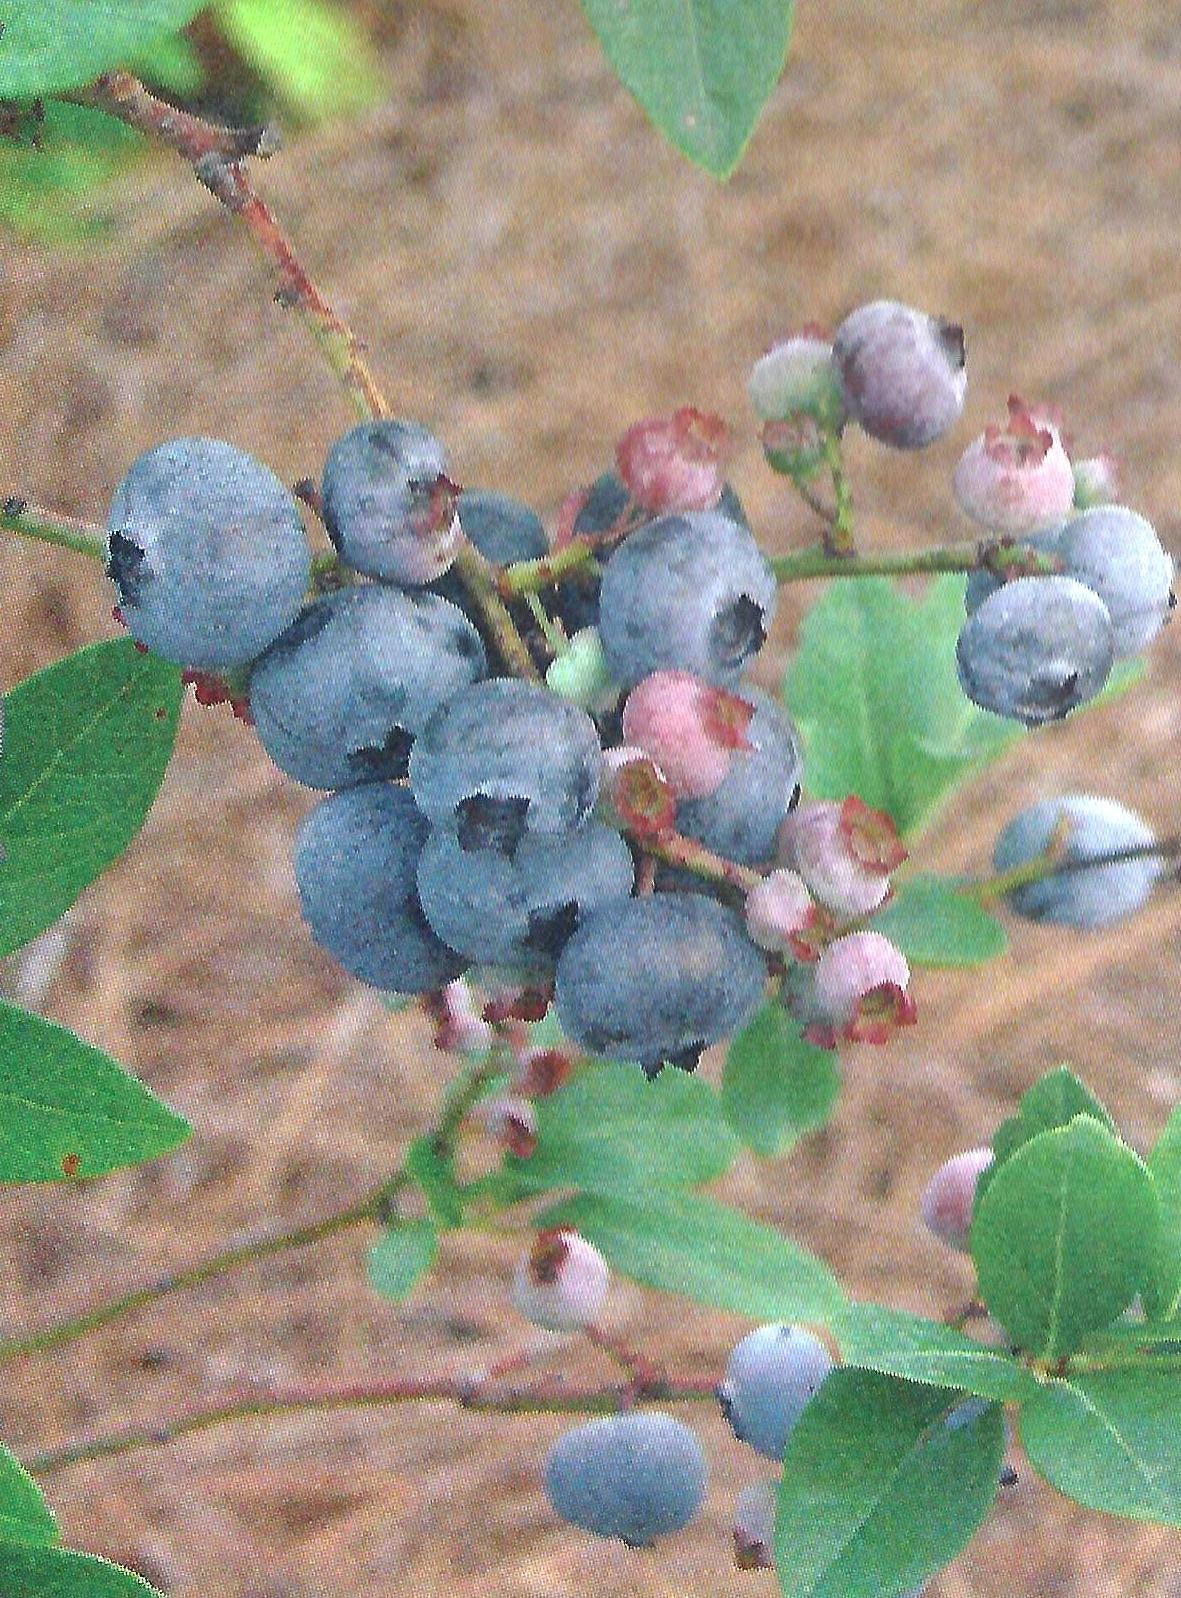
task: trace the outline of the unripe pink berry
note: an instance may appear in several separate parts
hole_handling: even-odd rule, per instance
[[[507,1152],[521,1159],[528,1159],[537,1147],[536,1116],[532,1105],[527,1099],[514,1095],[502,1095],[487,1101],[478,1109],[487,1135]]]
[[[784,422],[799,416],[810,417],[826,431],[839,432],[846,418],[839,380],[833,360],[832,344],[819,329],[809,328],[777,342],[754,364],[748,379],[748,393],[754,410],[764,422]]]
[[[435,994],[426,996],[423,1002],[425,1011],[435,1024],[435,1046],[440,1050],[465,1054],[478,1054],[487,1050],[495,1040],[493,1029],[476,1009],[469,987],[463,979],[457,979]]]
[[[624,705],[621,728],[627,741],[647,751],[678,798],[701,798],[715,791],[728,773],[734,752],[750,748],[745,734],[753,713],[753,706],[736,695],[678,669],[653,672],[634,686]]]
[[[1008,400],[1008,418],[1004,424],[992,424],[964,451],[954,473],[953,486],[956,499],[967,515],[991,530],[1016,536],[1054,525],[1071,510],[1075,489],[1074,472],[1057,430],[1015,396]]]
[[[1117,502],[1119,495],[1119,475],[1116,461],[1110,454],[1104,454],[1074,462],[1074,488],[1073,503],[1075,508],[1081,510]]]
[[[842,915],[866,916],[879,907],[890,893],[890,873],[908,857],[890,817],[865,805],[857,796],[849,796],[843,802],[819,801],[803,804],[783,819],[777,837],[777,858],[797,871],[813,895],[828,909]]]
[[[669,418],[650,418],[633,425],[621,439],[616,454],[618,471],[634,501],[653,514],[670,512],[713,509],[724,487],[722,471],[727,429],[721,419],[686,406]]]
[[[848,414],[872,437],[892,447],[910,449],[925,447],[949,430],[962,412],[966,390],[964,333],[962,327],[895,302],[882,300],[858,307],[839,325],[834,339],[833,353]]]
[[[766,1478],[742,1488],[735,1501],[733,1530],[735,1564],[740,1569],[771,1569],[774,1565],[774,1531],[777,1508],[778,1482],[773,1478]]]
[[[886,1042],[897,1028],[915,1023],[915,1005],[907,990],[911,973],[905,957],[886,937],[871,931],[859,931],[838,938],[822,952],[813,970],[811,1002],[819,1019],[804,1028],[804,1036],[824,1047],[833,1047],[839,1039],[880,1044]]]
[[[574,1066],[573,1057],[567,1052],[558,1048],[527,1048],[520,1056],[512,1076],[511,1084],[514,1092],[528,1098],[541,1098],[550,1096],[570,1077]]]
[[[750,890],[746,897],[744,911],[747,932],[753,942],[765,951],[790,953],[797,959],[813,958],[814,942],[810,935],[820,918],[818,908],[802,878],[792,870],[780,869],[771,872]]]
[[[599,813],[610,824],[622,823],[639,838],[652,840],[674,831],[676,815],[676,796],[660,768],[646,751],[635,745],[626,745],[604,751],[603,772],[598,804]]]
[[[927,1228],[951,1248],[966,1253],[978,1181],[982,1172],[991,1165],[994,1157],[991,1147],[977,1147],[959,1154],[946,1161],[936,1172],[925,1189],[921,1201],[921,1216]]]
[[[603,1256],[592,1244],[570,1228],[556,1228],[539,1233],[527,1253],[520,1258],[516,1267],[511,1290],[512,1305],[527,1319],[546,1330],[561,1332],[580,1330],[593,1324],[601,1312],[609,1284],[609,1269]]]

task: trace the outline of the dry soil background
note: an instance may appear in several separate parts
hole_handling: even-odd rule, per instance
[[[626,420],[684,401],[716,406],[744,440],[734,475],[769,544],[782,549],[812,533],[760,464],[741,388],[748,363],[774,332],[882,293],[957,314],[969,328],[971,385],[966,427],[918,465],[852,446],[864,520],[884,542],[919,542],[957,530],[946,481],[960,445],[1017,390],[1061,404],[1081,441],[1122,456],[1128,493],[1179,550],[1181,374],[1181,7],[1060,0],[802,0],[790,67],[735,180],[719,189],[665,149],[610,77],[571,0],[402,6],[386,26],[390,101],[363,124],[292,143],[263,181],[315,272],[364,333],[399,405],[440,429],[463,482],[501,485],[551,512],[566,487],[598,471]],[[417,1024],[392,1018],[313,949],[300,925],[289,868],[291,829],[311,800],[278,777],[237,723],[187,706],[176,761],[142,836],[115,870],[81,899],[49,959],[8,969],[8,985],[125,1061],[194,1121],[195,1139],[174,1159],[76,1191],[10,1192],[2,1210],[4,1327],[30,1324],[276,1218],[291,1220],[343,1202],[377,1180],[437,1099],[439,1066]],[[752,1466],[712,1414],[702,1420],[715,1480],[700,1524],[652,1556],[594,1543],[557,1526],[538,1488],[538,1462],[560,1422],[497,1420],[420,1408],[249,1424],[59,1475],[50,1490],[70,1541],[133,1563],[174,1598],[277,1598],[771,1593],[774,1581],[728,1567],[728,1503]],[[113,244],[71,260],[0,246],[0,484],[95,517],[131,457],[163,436],[206,431],[254,450],[290,481],[315,468],[349,416],[300,329],[277,308],[253,251],[184,172],[163,158],[121,190]],[[965,1290],[965,1271],[916,1229],[916,1196],[942,1157],[983,1137],[1040,1070],[1073,1059],[1143,1144],[1176,1102],[1180,894],[1112,934],[1076,940],[1015,925],[1012,955],[986,977],[922,975],[919,1028],[889,1049],[850,1053],[836,1120],[785,1163],[741,1163],[724,1194],[805,1239],[859,1292],[936,1314]],[[432,1371],[482,1362],[518,1342],[503,1290],[513,1250],[494,1240],[447,1243],[438,1277],[401,1313],[369,1294],[357,1235],[226,1278],[5,1376],[0,1430],[24,1450],[218,1391],[241,1377]],[[999,819],[1039,793],[1086,788],[1131,799],[1161,828],[1176,827],[1181,633],[1154,648],[1150,683],[1124,702],[1026,742],[925,840],[924,863],[981,869]],[[1181,1594],[1177,1536],[1077,1513],[1023,1473],[971,1548],[931,1589],[940,1596]],[[0,548],[0,682],[5,684],[112,628],[100,575],[45,548]],[[743,1323],[621,1286],[611,1324],[672,1357],[719,1363]],[[773,682],[797,628],[802,596],[788,595],[760,676]]]

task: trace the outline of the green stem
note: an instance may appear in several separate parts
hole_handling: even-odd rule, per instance
[[[48,511],[17,497],[11,497],[0,501],[0,529],[17,534],[25,538],[50,544],[102,561],[106,559],[106,532],[103,528],[83,520]]]
[[[853,511],[851,487],[845,468],[839,439],[833,432],[825,432],[823,448],[823,456],[832,480],[835,503],[831,529],[826,538],[826,546],[830,554],[840,558],[848,559],[854,556]]]

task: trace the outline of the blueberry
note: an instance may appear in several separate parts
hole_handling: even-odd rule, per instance
[[[1147,519],[1119,505],[1105,505],[1085,511],[1068,522],[1057,535],[1056,550],[1063,562],[1064,572],[1092,589],[1104,603],[1111,618],[1116,658],[1137,654],[1147,647],[1165,622],[1172,607],[1173,563]]]
[[[1002,586],[979,606],[960,633],[956,655],[960,683],[968,697],[983,708],[1032,726],[1058,720],[1100,692],[1110,671],[1114,655],[1111,619],[1103,602],[1091,590],[1071,577],[1053,575],[1018,579]]]
[[[328,789],[374,779],[405,777],[412,741],[436,709],[485,673],[484,649],[475,628],[458,609],[431,593],[409,593],[387,585],[368,584],[333,593],[310,604],[252,668],[249,689],[250,707],[262,745],[279,768],[307,786]]]
[[[1072,794],[1040,801],[1021,812],[1001,831],[992,856],[997,871],[1006,871],[1039,858],[1052,843],[1061,850],[1060,859],[1067,863],[1153,844],[1155,834],[1139,816],[1114,801],[1086,794]],[[1160,855],[1151,856],[1085,869],[1068,870],[1019,887],[1008,896],[1009,903],[1020,914],[1032,920],[1086,930],[1103,927],[1141,908],[1164,869]]]
[[[707,1481],[706,1457],[695,1434],[683,1424],[660,1412],[636,1411],[587,1422],[563,1434],[552,1447],[545,1463],[544,1482],[549,1501],[559,1517],[602,1538],[617,1538],[632,1547],[649,1546],[658,1536],[682,1529],[694,1519],[704,1498]]]
[[[965,593],[965,610],[970,617],[985,600],[1004,585],[1004,580],[985,567],[974,569],[968,576]],[[1057,555],[1057,542],[1062,528],[1060,524],[1054,527],[1022,535],[1018,541],[1020,545],[1031,547],[1041,554],[1048,556]]]
[[[303,916],[315,941],[355,977],[375,987],[406,995],[438,990],[463,972],[466,963],[436,937],[423,918],[416,887],[417,862],[430,829],[406,789],[389,783],[370,783],[331,794],[305,817],[297,830],[294,863]]]
[[[446,478],[446,463],[441,443],[425,428],[414,422],[386,419],[358,424],[334,443],[327,458],[322,481],[323,513],[328,532],[342,559],[357,571],[414,585],[436,579],[448,568],[463,540],[455,510],[455,490]]]
[[[493,678],[467,688],[432,717],[411,752],[409,774],[416,801],[433,823],[455,825],[464,848],[493,847],[510,854],[526,834],[552,834],[575,829],[589,817],[598,793],[602,755],[594,724],[583,710],[540,687],[513,679]]]
[[[722,687],[735,688],[744,667],[763,644],[778,595],[774,573],[748,530],[718,511],[659,516],[630,535],[610,556],[603,574],[600,601],[600,632],[610,674],[626,688],[659,669],[681,668]]]
[[[631,852],[617,832],[593,820],[575,833],[553,837],[525,837],[510,858],[491,848],[464,850],[452,828],[437,828],[426,844],[418,868],[419,896],[428,922],[442,940],[472,961],[536,974],[550,972],[562,948],[586,914],[604,904],[626,899],[632,890],[634,871]]]
[[[833,1361],[824,1346],[808,1331],[783,1324],[767,1324],[750,1333],[732,1349],[717,1397],[736,1437],[767,1458],[781,1461],[788,1439],[804,1408],[832,1369]]]
[[[762,1001],[766,975],[763,960],[745,934],[742,921],[732,910],[698,892],[658,894],[605,906],[589,914],[566,946],[557,966],[555,1000],[563,1030],[573,1042],[596,1053],[637,1062],[651,1075],[668,1061],[691,1070],[703,1049],[741,1029]]]
[[[833,339],[833,355],[847,412],[870,436],[894,448],[913,449],[926,446],[946,432],[962,413],[966,389],[964,329],[896,302],[881,300],[857,308],[840,324]]]
[[[196,670],[217,671],[251,662],[288,626],[298,611],[310,580],[310,558],[296,500],[269,469],[226,442],[203,438],[179,438],[160,445],[137,457],[115,491],[108,514],[107,573],[116,586],[121,615],[134,638],[165,659]]]
[[[724,780],[706,797],[679,801],[677,811],[677,831],[696,839],[721,856],[747,865],[763,864],[775,854],[777,828],[799,799],[802,776],[802,755],[795,729],[787,713],[773,700],[755,688],[743,688],[743,697],[754,705],[754,713],[745,730],[747,749],[736,751]]]
[[[501,493],[481,490],[466,490],[459,496],[458,509],[463,533],[486,559],[497,566],[539,558],[548,552],[548,542],[541,519],[527,506]]]

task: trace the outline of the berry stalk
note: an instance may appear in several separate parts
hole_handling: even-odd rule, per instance
[[[1052,848],[1036,858],[974,884],[965,885],[961,891],[981,904],[990,903],[1007,896],[1017,889],[1061,875],[1066,875],[1144,859],[1159,858],[1176,867],[1181,857],[1181,835],[1080,857],[1066,857]]]
[[[100,561],[105,559],[106,530],[94,524],[37,506],[22,498],[13,496],[0,500],[0,529],[18,534],[25,538],[58,546]]]

